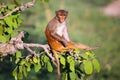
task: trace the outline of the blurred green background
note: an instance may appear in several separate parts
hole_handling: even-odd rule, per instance
[[[40,1],[42,0],[37,0],[35,6],[26,10],[22,12],[21,17],[24,21],[23,25],[20,28],[20,30],[24,30],[28,32],[29,32],[30,35],[28,41],[26,42],[32,42],[44,44],[47,43],[46,38],[44,32],[45,28],[47,24],[54,16],[54,11],[62,8],[68,11],[69,13],[67,20],[67,24],[70,38],[71,38],[71,40],[77,43],[83,43],[92,46],[96,45],[100,45],[100,48],[94,51],[96,55],[96,56],[99,60],[101,65],[101,72],[99,73],[93,73],[95,74],[89,76],[89,80],[120,80],[120,69],[119,71],[120,65],[120,39],[119,35],[120,33],[120,17],[109,17],[103,14],[103,13],[101,10],[101,9],[112,1],[113,0],[49,0],[49,2],[47,3]],[[1,62],[0,63],[0,80],[13,80],[13,78],[11,73],[15,66],[14,64],[6,60],[7,61]],[[52,73],[49,73],[45,70],[43,70],[38,73],[31,72],[28,77],[24,80],[54,80],[55,75],[54,77],[56,71]],[[9,4],[14,2],[14,0],[9,0],[11,1],[5,0],[0,0],[3,2]],[[23,3],[25,3],[31,0],[20,0],[22,4]]]

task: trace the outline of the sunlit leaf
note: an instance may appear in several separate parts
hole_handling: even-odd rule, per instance
[[[23,74],[26,78],[28,74],[27,69],[24,65],[23,68]]]
[[[59,55],[60,61],[61,64],[65,66],[65,62],[66,64],[65,59],[65,58],[61,55]]]
[[[74,58],[70,56],[67,58],[68,64],[69,62],[69,67],[71,71],[75,71],[75,66],[74,65],[75,61],[74,63]]]
[[[20,58],[22,55],[20,51],[17,51],[16,54],[16,58]]]
[[[44,62],[46,63],[50,60],[49,59],[45,54],[44,58]]]
[[[95,70],[98,72],[100,72],[100,65],[97,59],[94,58],[92,61],[94,69]]]
[[[26,62],[25,65],[27,68],[28,73],[30,70],[31,72],[31,67],[30,69],[31,65],[29,62]]]
[[[35,57],[33,57],[33,62],[36,63],[38,62],[38,59]]]
[[[49,72],[52,72],[53,70],[53,68],[50,62],[48,60],[47,64],[47,68]]]
[[[78,54],[80,53],[80,50],[79,49],[75,49],[74,52]]]
[[[13,26],[14,28],[18,28],[18,25],[16,19],[13,19]]]
[[[0,35],[0,42],[4,43],[5,41],[6,43],[6,38],[4,36]]]
[[[70,79],[71,80],[76,80],[76,75],[74,71],[69,73]]]
[[[17,23],[17,26],[20,26],[22,24],[23,20],[19,18],[16,19]]]
[[[84,70],[86,74],[90,74],[94,71],[93,70],[92,62],[88,60],[84,60],[86,61],[83,61],[84,66]]]
[[[11,10],[15,8],[15,5],[9,5],[8,8],[9,9]]]
[[[12,15],[10,16],[5,18],[4,20],[8,26],[12,28],[13,24],[12,19]]]
[[[88,55],[84,53],[82,57],[85,59],[88,59]]]
[[[23,76],[22,72],[18,72],[18,80],[23,80]]]
[[[12,73],[15,79],[16,80],[17,80],[17,74],[18,70],[17,72],[18,67],[16,67]]]
[[[35,72],[38,72],[41,68],[41,64],[39,62],[38,64],[34,64],[34,68]]]
[[[10,34],[12,33],[13,29],[12,27],[8,27],[4,29],[4,31]]]
[[[11,37],[13,37],[17,35],[18,33],[19,32],[14,30],[11,34]]]
[[[27,61],[23,60],[20,62],[20,65],[24,65],[26,62]]]
[[[3,28],[0,24],[0,36],[2,36],[3,30]],[[0,38],[0,40],[1,40],[1,39]]]
[[[68,80],[68,74],[69,73],[66,72],[62,73],[62,80]]]
[[[88,51],[84,54],[86,54],[90,57],[94,57],[95,54],[91,53],[93,52]]]

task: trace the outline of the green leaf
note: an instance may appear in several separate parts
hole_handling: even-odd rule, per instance
[[[15,61],[16,65],[20,60],[20,58],[17,58]]]
[[[13,28],[12,27],[8,27],[4,29],[4,31],[10,34],[13,32]]]
[[[16,19],[13,19],[13,24],[12,24],[14,28],[18,28],[18,25]]]
[[[68,80],[68,76],[67,72],[63,72],[65,73],[62,73],[62,80]]]
[[[0,24],[0,36],[2,36],[3,30],[3,28]],[[0,40],[1,40],[1,39],[0,38]]]
[[[26,62],[24,59],[20,62],[20,65],[24,65]]]
[[[16,67],[12,73],[13,77],[14,75],[15,80],[18,80],[17,75],[17,73],[18,69],[17,71],[18,67]]]
[[[18,31],[14,31],[16,30],[12,31],[11,36],[12,37],[16,36],[18,33]]]
[[[22,24],[23,20],[21,18],[17,18],[16,20],[17,22],[17,26],[20,26]]]
[[[4,19],[6,24],[10,27],[12,28],[13,24],[12,18],[12,14],[11,16],[7,17]]]
[[[95,70],[98,72],[100,72],[100,65],[97,59],[94,58],[92,61],[94,69]]]
[[[88,54],[84,53],[82,57],[85,59],[88,59]]]
[[[44,57],[44,61],[46,64],[49,60],[49,56],[48,58],[45,54]]]
[[[75,49],[74,52],[78,54],[80,53],[80,50],[79,49]]]
[[[16,54],[16,58],[20,58],[22,55],[20,51],[17,51]]]
[[[4,43],[5,41],[6,43],[6,38],[4,36],[0,35],[0,42]]]
[[[9,57],[11,62],[13,61],[12,56]]]
[[[82,62],[79,66],[80,69],[83,73],[84,69],[84,64]]]
[[[69,67],[71,71],[75,71],[75,66],[74,65],[75,61],[74,63],[74,58],[70,56],[67,58],[68,64],[69,62]]]
[[[31,67],[30,69],[31,65],[29,62],[26,62],[25,65],[27,68],[28,73],[30,70],[31,72]]]
[[[34,64],[34,68],[35,72],[38,72],[41,68],[41,64],[39,62],[38,64]]]
[[[24,65],[23,68],[23,74],[26,78],[28,74],[27,69]]]
[[[38,59],[35,57],[33,57],[33,61],[34,63],[38,63]]]
[[[47,64],[47,68],[49,72],[52,72],[53,70],[53,68],[50,62],[48,60]]]
[[[23,75],[22,70],[23,72],[23,66],[19,66],[19,70],[18,75],[20,77],[17,77],[21,80],[23,79]]]
[[[11,36],[9,35],[3,35],[6,39],[6,41],[9,41]]]
[[[76,80],[76,75],[74,71],[69,73],[70,75],[70,80]]]
[[[84,70],[86,74],[90,74],[94,71],[93,70],[92,62],[88,60],[84,60],[86,61],[83,61],[84,66]]]
[[[23,76],[22,72],[18,72],[18,80],[23,80]]]
[[[87,51],[85,54],[89,55],[88,56],[93,58],[95,54],[91,53],[93,52]]]
[[[15,8],[15,5],[9,5],[8,7],[10,10]]]
[[[58,55],[60,59],[60,63],[65,66],[66,62],[65,63],[65,59],[62,55]]]

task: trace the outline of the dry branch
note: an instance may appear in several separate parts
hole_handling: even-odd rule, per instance
[[[31,1],[33,2],[29,2],[25,4],[15,8],[15,9],[9,12],[4,16],[0,16],[0,19],[3,19],[7,17],[13,13],[17,11],[22,11],[26,9],[27,8],[33,7],[35,2],[35,0]]]

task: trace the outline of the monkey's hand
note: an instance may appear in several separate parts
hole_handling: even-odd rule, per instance
[[[62,39],[61,42],[64,47],[65,47],[69,44],[68,43],[66,40]]]
[[[62,37],[55,33],[52,33],[51,36],[58,41],[65,47],[66,47],[68,43],[67,40],[66,40]]]

